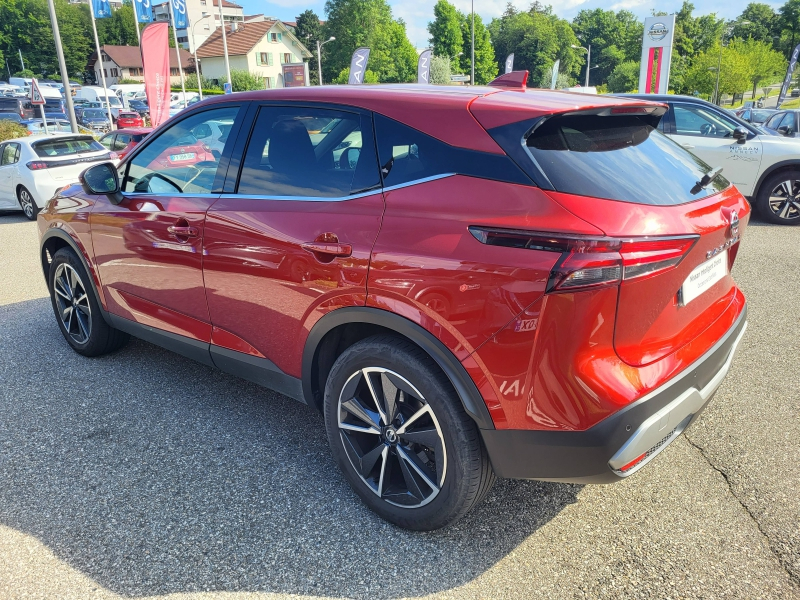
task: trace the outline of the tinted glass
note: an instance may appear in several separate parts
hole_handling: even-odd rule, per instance
[[[461,174],[490,179],[528,184],[530,182],[508,156],[468,150],[451,146],[420,131],[388,118],[375,114],[374,118],[378,145],[379,160],[384,180],[384,186],[389,187],[439,175],[452,174]]]
[[[793,133],[795,130],[795,120],[794,113],[787,112],[783,117],[778,125],[779,128],[784,126],[787,130],[787,133]]]
[[[4,109],[17,110],[19,109],[19,101],[15,99],[11,98],[0,98],[0,109]]]
[[[105,148],[110,149],[112,148],[114,138],[114,134],[110,134],[103,137],[99,140],[99,143],[103,145]]]
[[[757,110],[752,111],[751,122],[755,124],[763,123],[770,115],[771,111]]]
[[[732,137],[733,131],[738,126],[735,122],[714,110],[705,106],[674,104],[673,107],[675,122],[676,134],[685,135],[720,138]]]
[[[660,133],[644,120],[634,116],[566,116],[548,119],[527,138],[527,147],[557,191],[581,195],[645,204],[662,205],[681,204],[712,194],[728,186],[728,182],[720,176],[705,189],[692,191],[696,184],[710,169],[705,163]]]
[[[18,161],[19,153],[19,145],[17,144],[9,143],[2,148],[2,153],[0,156],[0,165],[10,165],[15,163]]]
[[[130,141],[130,136],[121,134],[118,134],[116,138],[112,147],[112,150],[119,151],[125,149],[127,145]]]
[[[88,136],[79,138],[59,138],[44,141],[33,144],[33,149],[39,157],[47,157],[64,156],[88,152],[102,151],[106,149],[98,142]]]
[[[246,153],[237,191],[240,194],[262,195],[282,197],[341,197],[378,187],[380,182],[374,150],[371,144],[362,148],[362,118],[360,114],[323,109],[284,107],[262,107],[259,112]]]
[[[765,124],[765,127],[768,127],[772,129],[776,129],[778,124],[783,117],[783,113],[778,113],[769,118]]]
[[[224,107],[197,113],[172,125],[161,133],[133,158],[129,165],[122,187],[124,192],[179,194],[208,193],[213,190],[220,157],[198,141],[190,132],[196,127],[211,121],[221,121],[232,125],[239,110],[239,107]]]
[[[104,111],[95,109],[85,109],[82,115],[86,118],[99,118],[97,119],[107,118],[107,114]]]

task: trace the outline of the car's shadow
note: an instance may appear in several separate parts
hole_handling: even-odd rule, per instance
[[[581,486],[500,480],[484,503],[452,528],[432,533],[412,533],[387,524],[366,509],[344,481],[330,456],[321,417],[313,410],[291,400],[137,340],[113,355],[89,360],[71,352],[58,331],[47,298],[0,307],[0,494],[0,522],[42,540],[60,559],[114,592],[132,597],[194,591],[254,591],[373,598],[422,595],[462,585],[484,572],[575,500]]]
[[[20,223],[26,223],[31,221],[25,217],[21,210],[20,211],[4,210],[0,210],[0,225]]]

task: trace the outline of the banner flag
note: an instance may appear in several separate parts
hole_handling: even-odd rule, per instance
[[[430,66],[432,51],[430,50],[425,50],[420,55],[418,61],[418,84],[429,84]]]
[[[175,21],[174,26],[176,30],[184,29],[188,29],[188,20],[185,0],[171,0],[172,6],[173,17]]]
[[[109,0],[91,0],[95,19],[108,18],[112,16],[112,12],[111,7]]]
[[[150,0],[134,0],[134,4],[136,19],[138,23],[150,23],[154,20],[152,6]]]
[[[514,59],[514,53],[510,53],[506,59],[505,64],[505,74],[507,74],[513,71]]]
[[[785,98],[792,79],[792,75],[799,57],[800,55],[800,44],[798,44],[793,51],[789,63],[786,76],[782,85],[777,102],[776,108],[780,108],[781,105]]]
[[[156,127],[169,118],[170,82],[169,51],[168,39],[169,31],[169,26],[167,22],[149,24],[142,32],[141,48],[144,71],[145,91],[147,98],[152,126]]]
[[[350,72],[348,82],[348,84],[362,84],[368,60],[370,49],[366,47],[361,47],[354,52],[351,59]]]
[[[556,60],[552,68],[552,72],[551,83],[550,89],[554,89],[556,88],[559,70],[560,64],[560,60]]]

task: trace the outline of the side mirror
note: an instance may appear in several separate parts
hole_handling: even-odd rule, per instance
[[[741,144],[747,140],[749,131],[745,128],[740,126],[735,128],[733,132],[733,136],[736,141]]]
[[[119,204],[123,199],[120,188],[119,176],[117,171],[113,164],[109,162],[105,162],[90,167],[81,173],[79,177],[82,187],[86,193],[94,195],[106,195],[113,204]]]
[[[788,126],[780,126],[776,131],[782,135],[788,135]]]

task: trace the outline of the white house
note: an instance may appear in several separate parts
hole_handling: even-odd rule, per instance
[[[265,89],[302,85],[308,81],[307,67],[304,61],[313,57],[309,51],[281,21],[273,20],[249,18],[247,22],[230,24],[227,33],[227,40],[230,68],[249,71],[263,77]],[[217,30],[196,50],[200,65],[200,70],[205,77],[221,81],[225,79],[224,55],[221,30]]]
[[[243,22],[245,18],[242,6],[228,0],[185,0],[188,21],[189,25],[188,29],[181,29],[177,30],[178,43],[191,52],[202,44],[220,25],[220,15],[219,2],[222,1],[222,13],[225,23],[238,22]],[[169,7],[168,2],[153,4],[154,17],[155,21],[170,21]]]

